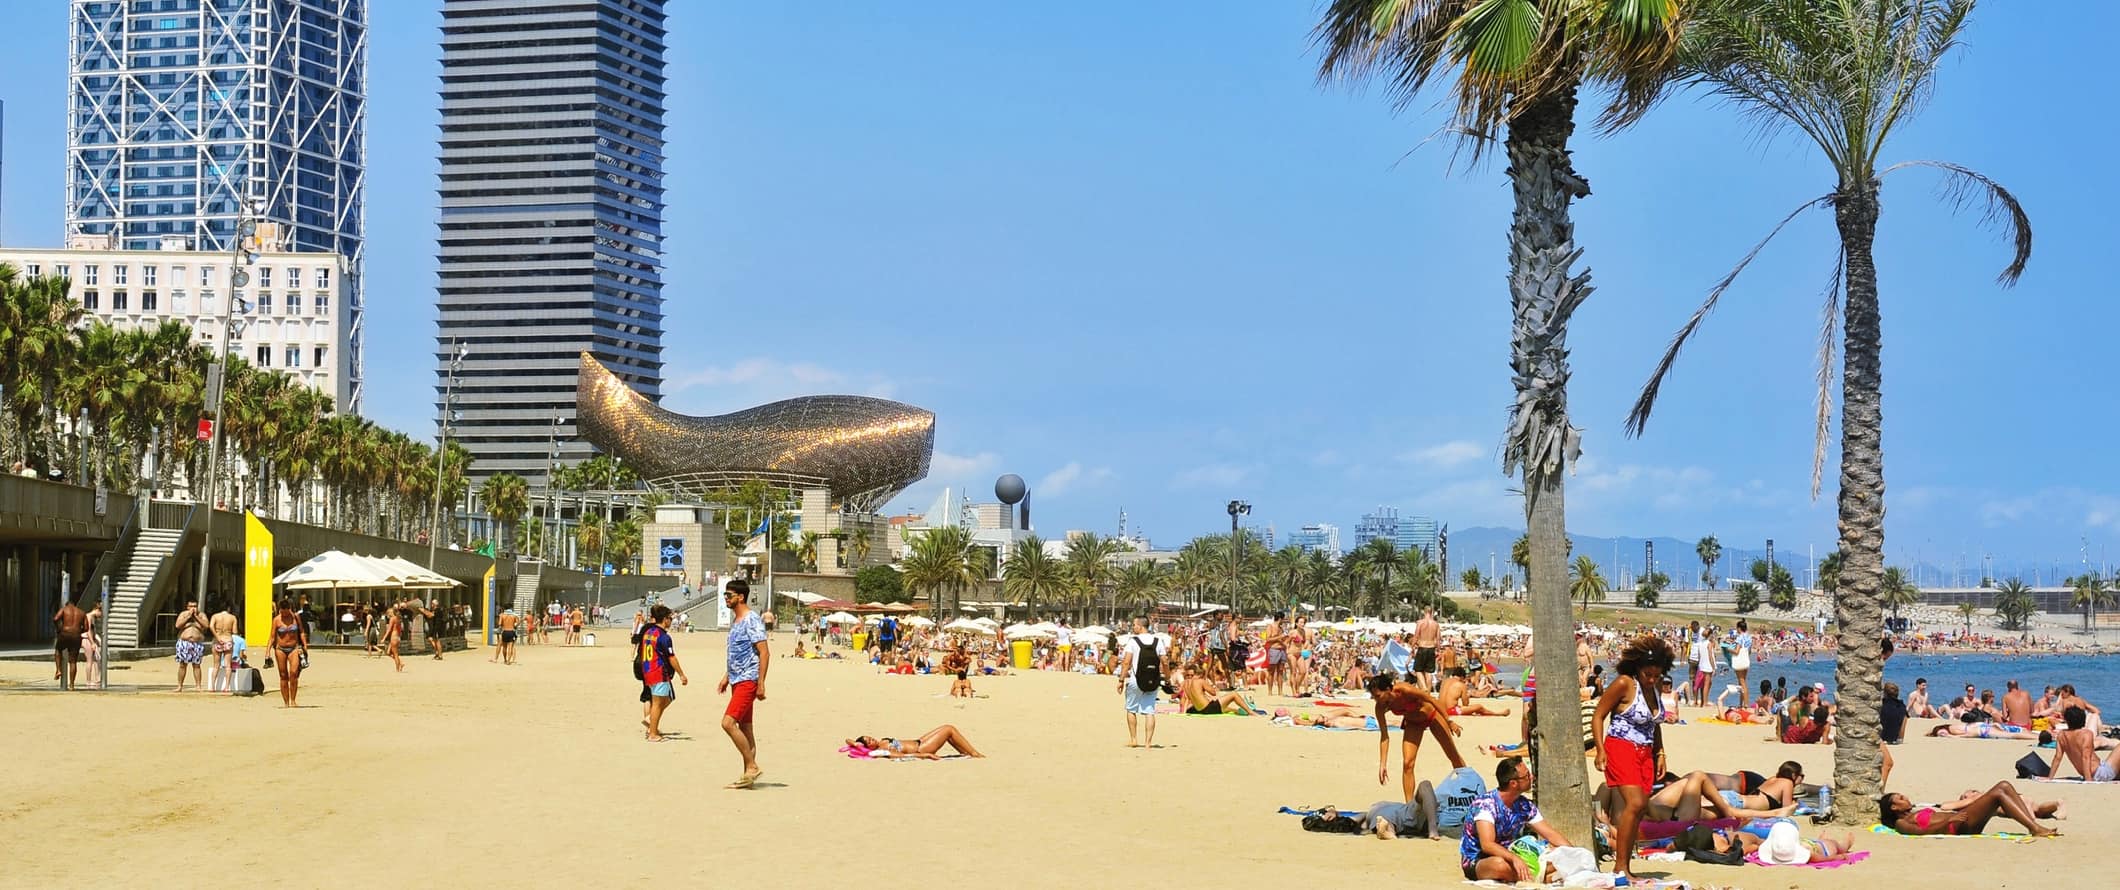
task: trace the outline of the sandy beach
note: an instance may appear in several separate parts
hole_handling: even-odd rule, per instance
[[[1275,727],[1263,718],[1161,716],[1154,750],[1129,750],[1112,678],[1038,672],[976,680],[980,700],[947,699],[948,677],[888,677],[850,661],[774,659],[760,715],[762,786],[752,791],[723,790],[740,765],[718,727],[721,636],[697,632],[676,639],[692,678],[663,721],[675,741],[646,744],[625,647],[523,647],[519,667],[489,664],[482,649],[435,661],[408,657],[404,674],[357,652],[317,652],[298,711],[281,710],[275,693],[257,698],[173,694],[168,660],[121,665],[112,682],[140,692],[51,693],[49,665],[0,663],[0,717],[16,767],[0,778],[0,886],[347,886],[437,880],[444,886],[639,886],[655,880],[769,887],[911,887],[978,879],[1023,887],[1130,885],[1251,887],[1290,882],[1413,881],[1419,884],[1459,884],[1454,843],[1306,834],[1279,805],[1363,806],[1396,793],[1375,784],[1376,735]],[[2063,838],[2025,843],[1860,836],[1870,860],[1835,871],[1647,863],[1637,873],[1687,878],[1699,886],[1853,888],[1912,878],[1929,887],[2008,887],[2050,883],[2063,863],[2091,864],[2120,838],[2120,788],[2024,783],[2026,796],[2069,803]],[[1896,750],[1895,790],[1929,801],[2007,777],[2028,743],[1914,738]],[[1669,730],[1672,768],[1771,772],[1783,758],[1801,761],[1813,777],[1830,776],[1830,748],[1771,744],[1759,728],[1688,725]],[[852,734],[911,735],[954,722],[990,757],[939,762],[856,762],[835,751]],[[1463,718],[1467,761],[1491,777],[1493,762],[1477,745],[1516,740],[1518,718]],[[1421,777],[1438,781],[1450,766],[1432,744],[1422,750]],[[776,633],[775,651],[792,651],[792,638]]]

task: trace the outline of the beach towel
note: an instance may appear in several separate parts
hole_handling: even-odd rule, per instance
[[[1313,809],[1303,809],[1287,806],[1278,807],[1277,813],[1298,816],[1309,816],[1322,812],[1323,808]],[[1332,807],[1339,812],[1343,814],[1357,814],[1366,813],[1368,808],[1366,807],[1345,808]]]
[[[1900,837],[1965,839],[1973,838],[2009,840],[2021,843],[2028,843],[2037,839],[2030,835],[2016,832],[1998,832],[1968,835],[1964,834],[1905,835],[1881,824],[1873,824],[1868,831],[1872,833]]]
[[[1708,725],[1737,726],[1768,726],[1768,721],[1740,722],[1726,720],[1718,716],[1707,716],[1699,718],[1696,722]]]
[[[837,750],[851,759],[860,760],[891,761],[911,761],[923,759],[909,756],[894,757],[886,749],[869,749],[858,746],[842,746]],[[965,758],[966,755],[955,754],[939,755],[940,760],[951,760]]]
[[[1870,851],[1857,851],[1849,854],[1847,859],[1824,862],[1812,863],[1805,863],[1799,866],[1785,866],[1788,867],[1805,867],[1817,869],[1831,869],[1860,862],[1868,858]],[[1745,856],[1745,861],[1752,864],[1768,867],[1778,867],[1762,861],[1756,853],[1750,853]]]
[[[2079,776],[2075,777],[2056,778],[2041,776],[2032,778],[2031,781],[2043,783],[2081,785],[2088,785],[2109,786],[2120,785],[2120,782],[2097,782],[2085,779]]]

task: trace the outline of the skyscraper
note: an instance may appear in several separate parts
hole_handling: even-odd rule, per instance
[[[1323,552],[1335,560],[1339,559],[1343,552],[1340,548],[1339,530],[1336,525],[1324,523],[1305,525],[1289,535],[1289,543],[1300,548],[1306,553]]]
[[[555,452],[562,463],[586,458],[590,447],[575,438],[575,387],[579,353],[586,350],[649,399],[660,398],[662,310],[660,273],[664,94],[664,3],[659,0],[443,0],[440,155],[439,316],[437,408],[458,343],[469,349],[457,382],[452,436],[474,455],[473,476],[510,472],[542,485]]]
[[[1378,507],[1374,512],[1363,515],[1357,525],[1355,546],[1366,545],[1369,541],[1379,538],[1391,541],[1400,550],[1419,548],[1433,559],[1438,557],[1438,529],[1435,519],[1421,516],[1400,517],[1394,507]]]
[[[66,224],[68,236],[115,236],[117,250],[153,250],[177,245],[204,252],[227,252],[245,209],[262,222],[275,223],[280,246],[295,252],[338,254],[346,263],[336,315],[348,373],[341,411],[358,412],[361,397],[367,0],[72,0],[69,27],[68,131]]]

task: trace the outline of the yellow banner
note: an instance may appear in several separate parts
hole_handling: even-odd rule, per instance
[[[264,524],[253,514],[246,511],[244,521],[243,624],[248,639],[254,647],[270,646],[269,636],[273,618],[272,579],[275,575],[273,537]]]
[[[480,637],[488,647],[493,645],[494,625],[493,611],[495,596],[495,580],[497,564],[490,564],[482,578],[479,611],[481,632]]]

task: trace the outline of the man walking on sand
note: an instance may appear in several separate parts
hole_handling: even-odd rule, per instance
[[[83,647],[83,638],[88,626],[86,615],[69,599],[53,616],[55,631],[54,660],[55,664],[55,680],[60,681],[62,690],[75,688]]]
[[[418,607],[423,619],[426,639],[430,644],[433,660],[443,660],[442,630],[445,622],[445,616],[438,599],[432,599],[423,607]]]
[[[1124,652],[1118,687],[1123,694],[1129,738],[1128,747],[1152,747],[1155,724],[1155,709],[1158,692],[1162,684],[1162,663],[1165,652],[1161,638],[1148,634],[1146,619],[1137,617],[1133,622],[1133,633],[1123,642]]]
[[[498,620],[499,632],[499,645],[489,657],[489,663],[498,658],[503,659],[506,665],[515,665],[515,650],[520,620],[513,609],[504,611]]]
[[[225,608],[213,614],[208,623],[213,637],[212,647],[214,663],[209,676],[210,690],[218,692],[233,692],[234,670],[232,661],[234,640],[238,627],[237,618]]]
[[[750,609],[748,583],[741,579],[729,581],[723,592],[724,601],[733,616],[727,643],[728,647],[726,673],[716,692],[728,692],[731,697],[721,724],[742,758],[743,772],[739,778],[725,787],[732,789],[752,788],[762,772],[756,761],[756,742],[753,722],[755,703],[766,699],[763,683],[770,661],[766,632],[762,620]]]
[[[199,610],[196,600],[187,600],[184,609],[177,617],[175,627],[179,637],[176,646],[176,659],[178,666],[178,679],[177,692],[184,691],[188,667],[195,691],[206,691],[202,664],[207,647],[206,641],[208,626],[206,616]]]
[[[1432,692],[1439,688],[1437,653],[1441,640],[1441,627],[1435,616],[1433,607],[1425,608],[1421,618],[1415,623],[1413,644],[1415,648],[1414,671],[1421,676],[1426,689]]]

